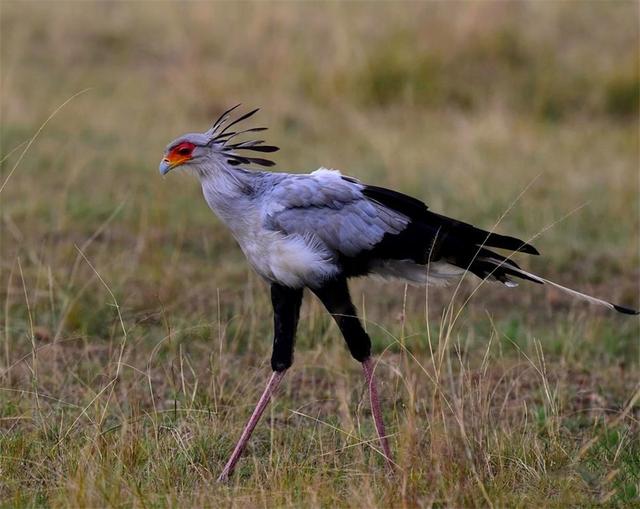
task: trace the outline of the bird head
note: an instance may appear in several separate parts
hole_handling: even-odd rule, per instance
[[[278,147],[264,144],[264,140],[255,140],[230,143],[239,135],[266,130],[266,127],[257,127],[240,130],[231,130],[232,127],[255,114],[260,109],[254,109],[230,122],[230,113],[241,105],[237,105],[226,111],[215,121],[210,129],[203,133],[188,133],[177,138],[166,146],[159,168],[161,175],[165,175],[174,168],[181,166],[193,169],[205,174],[207,169],[222,164],[233,166],[256,164],[262,166],[274,166],[275,162],[265,159],[241,154],[237,151],[250,151],[266,153],[278,151]]]

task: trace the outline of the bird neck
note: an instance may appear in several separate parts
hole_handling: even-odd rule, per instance
[[[227,225],[230,229],[234,230],[241,226],[247,216],[255,206],[253,198],[260,172],[253,172],[234,167],[219,159],[212,159],[197,169],[204,196],[209,206]]]

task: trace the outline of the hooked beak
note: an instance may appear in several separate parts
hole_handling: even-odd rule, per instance
[[[159,170],[160,174],[164,176],[170,171],[176,167],[186,163],[192,159],[192,156],[188,155],[189,156],[177,156],[173,154],[169,154],[169,155],[163,158],[159,166]]]
[[[167,158],[163,158],[159,166],[159,171],[162,176],[166,175],[173,167],[172,163]]]

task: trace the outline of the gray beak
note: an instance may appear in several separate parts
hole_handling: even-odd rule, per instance
[[[162,176],[166,175],[172,168],[171,164],[170,164],[169,160],[165,159],[163,159],[160,164],[159,167],[159,171]]]

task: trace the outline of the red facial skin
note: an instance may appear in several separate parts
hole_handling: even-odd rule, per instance
[[[165,160],[169,162],[172,168],[180,165],[191,159],[192,159],[192,153],[195,147],[195,145],[189,142],[182,142],[171,149],[165,158]]]

